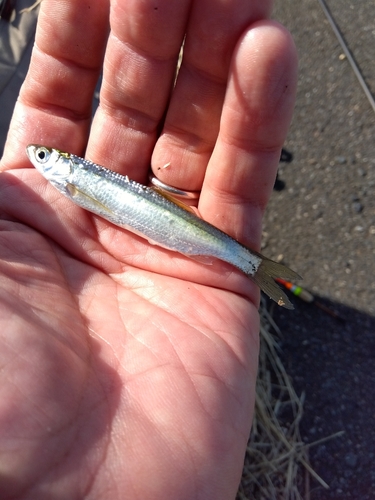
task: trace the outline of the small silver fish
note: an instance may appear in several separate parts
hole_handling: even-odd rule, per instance
[[[146,238],[149,242],[191,257],[214,257],[231,264],[242,271],[260,287],[266,294],[280,305],[293,310],[293,305],[273,279],[280,278],[293,281],[300,278],[297,273],[282,265],[273,261],[246,247],[219,229],[199,218],[187,208],[176,203],[156,189],[144,186],[128,178],[77,156],[40,145],[31,144],[25,149],[33,166],[59,191],[78,205],[100,216],[114,224]]]

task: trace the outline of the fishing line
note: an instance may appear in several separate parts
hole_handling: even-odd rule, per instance
[[[364,79],[361,71],[341,33],[341,32],[332,15],[325,1],[326,0],[318,0],[322,9],[324,12],[348,60],[358,80],[370,103],[375,113],[375,100],[369,87]]]

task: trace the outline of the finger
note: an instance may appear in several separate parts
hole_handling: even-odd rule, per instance
[[[163,132],[156,145],[152,161],[153,172],[163,182],[182,189],[193,190],[200,190],[209,158],[216,142],[232,53],[239,38],[247,26],[257,20],[268,16],[271,2],[258,0],[230,0],[222,3],[217,0],[200,0],[194,2],[189,20],[184,48],[183,60],[166,118]],[[170,168],[161,169],[162,165],[170,163]]]
[[[87,151],[87,155],[90,159],[126,174],[136,180],[144,181],[149,168],[151,156],[156,140],[159,126],[165,112],[174,78],[178,55],[186,28],[186,21],[190,5],[190,0],[148,2],[123,0],[114,0],[111,6],[111,31],[106,52],[102,87],[100,97],[100,106],[95,116]]]
[[[261,232],[261,218],[273,187],[281,150],[290,122],[294,105],[297,77],[297,58],[294,44],[289,33],[277,23],[270,21],[263,21],[255,24],[249,28],[238,44],[231,67],[229,83],[222,114],[218,139],[207,169],[198,209],[204,218],[253,248],[259,247]]]
[[[108,13],[109,7],[107,1],[93,2],[86,0],[64,0],[43,0],[37,28],[36,39],[29,70],[19,96],[13,117],[4,154],[3,169],[25,167],[25,145],[34,142],[44,144],[80,154],[84,151],[91,119],[91,109],[92,97],[102,64],[103,55],[108,33]]]

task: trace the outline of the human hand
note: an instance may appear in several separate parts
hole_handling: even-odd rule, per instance
[[[1,498],[208,499],[233,499],[239,482],[253,408],[258,349],[258,290],[245,276],[220,261],[209,267],[156,247],[76,207],[52,188],[29,163],[24,150],[27,143],[40,143],[81,155],[139,181],[146,182],[149,163],[161,181],[188,190],[202,190],[198,207],[202,217],[253,248],[259,247],[262,213],[272,189],[280,153],[292,112],[296,80],[296,58],[293,44],[286,30],[267,19],[271,3],[263,0],[173,2],[167,0],[102,2],[43,0],[31,66],[17,103],[1,165],[0,184],[0,339],[1,393],[0,402]],[[104,72],[100,107],[90,128],[90,104],[104,56]],[[178,52],[186,31],[185,56],[175,89],[170,96]],[[109,10],[112,30],[107,43]],[[159,138],[159,125],[166,118]]]

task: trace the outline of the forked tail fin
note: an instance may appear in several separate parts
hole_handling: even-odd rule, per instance
[[[262,256],[262,261],[257,271],[251,278],[261,289],[264,292],[279,305],[289,309],[294,309],[294,307],[286,295],[275,281],[274,278],[281,278],[289,281],[300,280],[301,278],[298,274],[282,264],[275,262]]]

